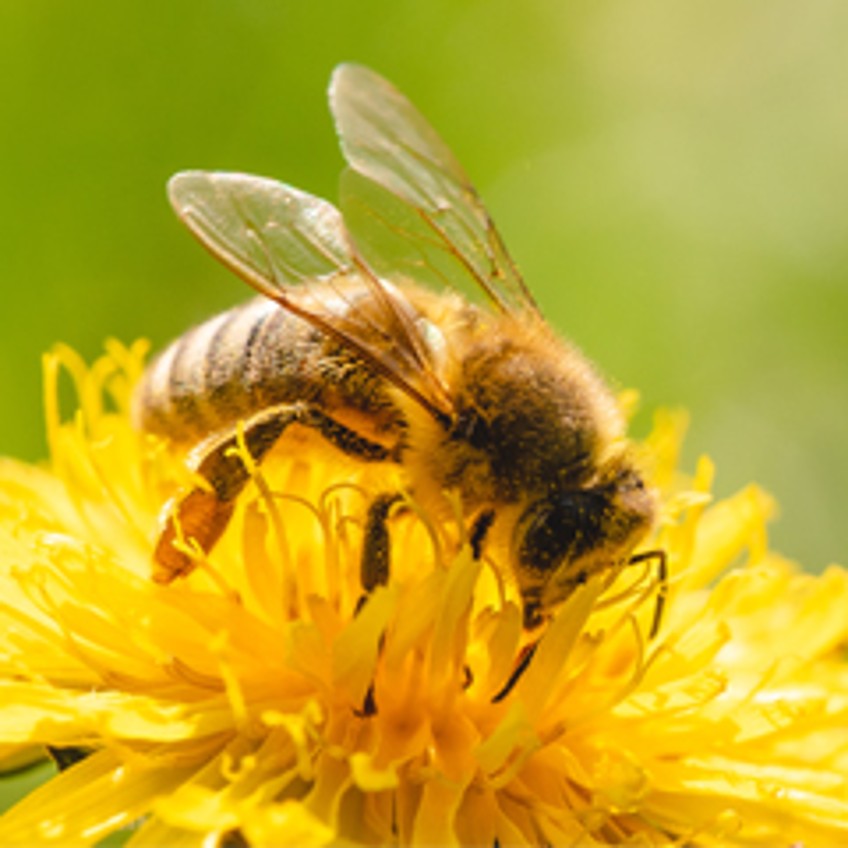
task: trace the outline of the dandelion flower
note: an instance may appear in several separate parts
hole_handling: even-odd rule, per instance
[[[443,526],[413,507],[393,521],[394,573],[359,609],[358,558],[363,506],[380,481],[321,458],[272,457],[254,476],[224,537],[200,569],[164,587],[149,579],[161,505],[189,479],[182,462],[160,441],[132,430],[127,416],[131,389],[142,368],[143,347],[113,344],[90,369],[65,348],[45,359],[50,461],[41,468],[5,459],[0,468],[0,755],[18,758],[40,746],[91,751],[0,817],[0,844],[92,844],[122,829],[129,845],[697,845],[848,844],[848,668],[843,660],[848,626],[848,574],[835,566],[813,577],[768,550],[765,526],[773,504],[754,486],[718,503],[710,502],[711,465],[703,459],[690,480],[675,471],[680,423],[662,415],[645,446],[664,494],[663,518],[650,545],[667,551],[671,574],[662,627],[649,639],[657,586],[649,567],[625,569],[613,581],[594,578],[575,592],[548,624],[522,674],[515,673],[532,637],[523,631],[517,593],[495,564],[473,559],[459,526]],[[74,416],[62,420],[57,399],[61,374],[71,375],[80,404]]]

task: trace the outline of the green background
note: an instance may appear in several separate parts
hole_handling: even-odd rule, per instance
[[[790,0],[672,2],[388,2],[66,2],[5,2],[0,11],[0,282],[3,292],[0,332],[0,452],[33,459],[43,456],[39,356],[58,339],[93,357],[109,334],[128,341],[143,334],[159,345],[189,324],[247,295],[245,287],[211,262],[177,224],[163,196],[169,174],[185,167],[235,169],[272,175],[333,198],[340,162],[323,95],[330,70],[340,60],[359,60],[389,76],[424,110],[466,164],[551,321],[579,343],[619,384],[641,389],[645,411],[662,404],[682,405],[693,413],[688,456],[708,451],[718,462],[721,493],[755,479],[779,496],[784,515],[773,532],[780,547],[812,568],[845,558],[848,523],[845,519],[848,318],[848,5],[840,0],[799,4]]]
[[[686,462],[707,451],[717,461],[719,494],[756,479],[783,504],[774,545],[816,571],[831,560],[847,562],[845,421],[848,417],[848,5],[842,0],[662,0],[568,3],[562,0],[293,2],[6,0],[0,8],[0,286],[0,453],[34,459],[44,456],[39,355],[58,339],[93,357],[106,337],[149,337],[157,346],[205,316],[247,296],[245,286],[214,265],[177,224],[163,196],[167,176],[183,167],[233,169],[270,175],[333,198],[340,161],[324,99],[331,67],[347,59],[369,64],[396,82],[438,127],[471,174],[552,322],[579,343],[620,385],[640,388],[644,407],[635,427],[644,432],[653,407],[684,406],[692,415]]]
[[[784,509],[773,533],[777,546],[816,570],[830,560],[847,561],[845,420],[848,416],[848,3],[813,0],[595,2],[591,3],[358,0],[354,2],[75,2],[19,0],[0,9],[0,282],[3,292],[0,332],[0,453],[36,459],[45,453],[41,424],[40,354],[59,339],[92,357],[109,334],[127,340],[146,335],[158,346],[197,320],[248,295],[244,285],[217,267],[178,226],[163,195],[168,175],[186,167],[235,169],[271,175],[333,198],[340,161],[324,98],[328,74],[340,60],[370,64],[405,90],[445,136],[481,190],[511,250],[554,324],[571,337],[620,385],[639,387],[643,397],[641,428],[656,405],[684,406],[693,414],[687,457],[708,451],[718,462],[720,493],[755,479],[776,494]]]

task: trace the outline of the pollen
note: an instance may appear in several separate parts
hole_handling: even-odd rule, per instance
[[[365,509],[376,494],[398,490],[391,471],[342,471],[325,457],[273,455],[253,474],[222,540],[189,576],[161,586],[150,578],[163,503],[191,482],[190,471],[163,440],[131,428],[130,394],[143,369],[145,346],[109,343],[104,356],[88,367],[72,351],[59,347],[44,359],[49,460],[38,467],[8,459],[0,461],[0,749],[9,770],[40,749],[79,748],[84,755],[0,817],[0,844],[93,844],[122,831],[131,845],[194,844],[303,845],[828,845],[848,843],[848,573],[835,565],[813,577],[769,549],[766,528],[774,503],[754,485],[716,503],[711,496],[712,464],[704,458],[689,476],[675,467],[683,428],[681,417],[662,413],[641,449],[651,460],[663,503],[660,525],[643,549],[666,551],[669,574],[660,629],[652,636],[659,583],[649,563],[592,578],[573,592],[540,634],[524,632],[518,594],[496,561],[477,557],[460,520],[433,516],[411,499],[392,519],[393,569],[388,583],[364,597],[358,573]],[[60,409],[60,386],[69,381],[76,391],[75,409]]]

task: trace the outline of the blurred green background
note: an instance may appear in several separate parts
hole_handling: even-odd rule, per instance
[[[168,175],[186,167],[235,169],[275,176],[333,198],[340,160],[324,99],[328,74],[339,60],[364,61],[394,80],[428,115],[466,164],[547,314],[619,383],[642,391],[641,431],[656,405],[684,406],[693,414],[686,461],[705,451],[717,460],[721,494],[754,479],[776,494],[783,510],[773,536],[778,547],[815,570],[831,560],[847,561],[845,421],[848,417],[848,4],[837,0],[721,0],[567,3],[551,0],[294,2],[290,0],[106,2],[7,0],[0,10],[0,218],[2,302],[0,342],[0,453],[34,459],[43,456],[39,355],[57,339],[92,357],[106,336],[150,338],[157,346],[208,314],[248,296],[245,286],[212,263],[176,222],[163,196]]]
[[[165,180],[186,167],[234,169],[273,175],[332,198],[340,162],[323,95],[330,70],[338,61],[357,60],[377,68],[407,92],[449,141],[481,190],[508,244],[554,324],[576,340],[620,385],[640,388],[644,407],[635,427],[644,433],[653,407],[684,406],[693,414],[686,463],[706,451],[718,462],[720,494],[755,479],[777,495],[784,512],[773,533],[776,546],[814,570],[833,560],[848,561],[846,421],[848,417],[848,5],[842,0],[662,0],[568,3],[553,0],[305,2],[301,0],[180,0],[116,3],[111,0],[6,0],[0,7],[0,284],[4,293],[0,315],[0,453],[32,459],[43,457],[40,354],[60,339],[92,358],[109,335],[128,340],[147,335],[157,346],[201,318],[248,295],[245,287],[216,266],[177,224],[164,198]]]

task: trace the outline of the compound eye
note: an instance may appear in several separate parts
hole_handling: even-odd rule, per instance
[[[547,574],[556,570],[564,559],[574,556],[575,548],[584,534],[580,526],[583,510],[572,495],[559,496],[555,501],[537,501],[523,515],[518,526],[520,537],[518,549],[518,555],[521,566],[533,572]]]

